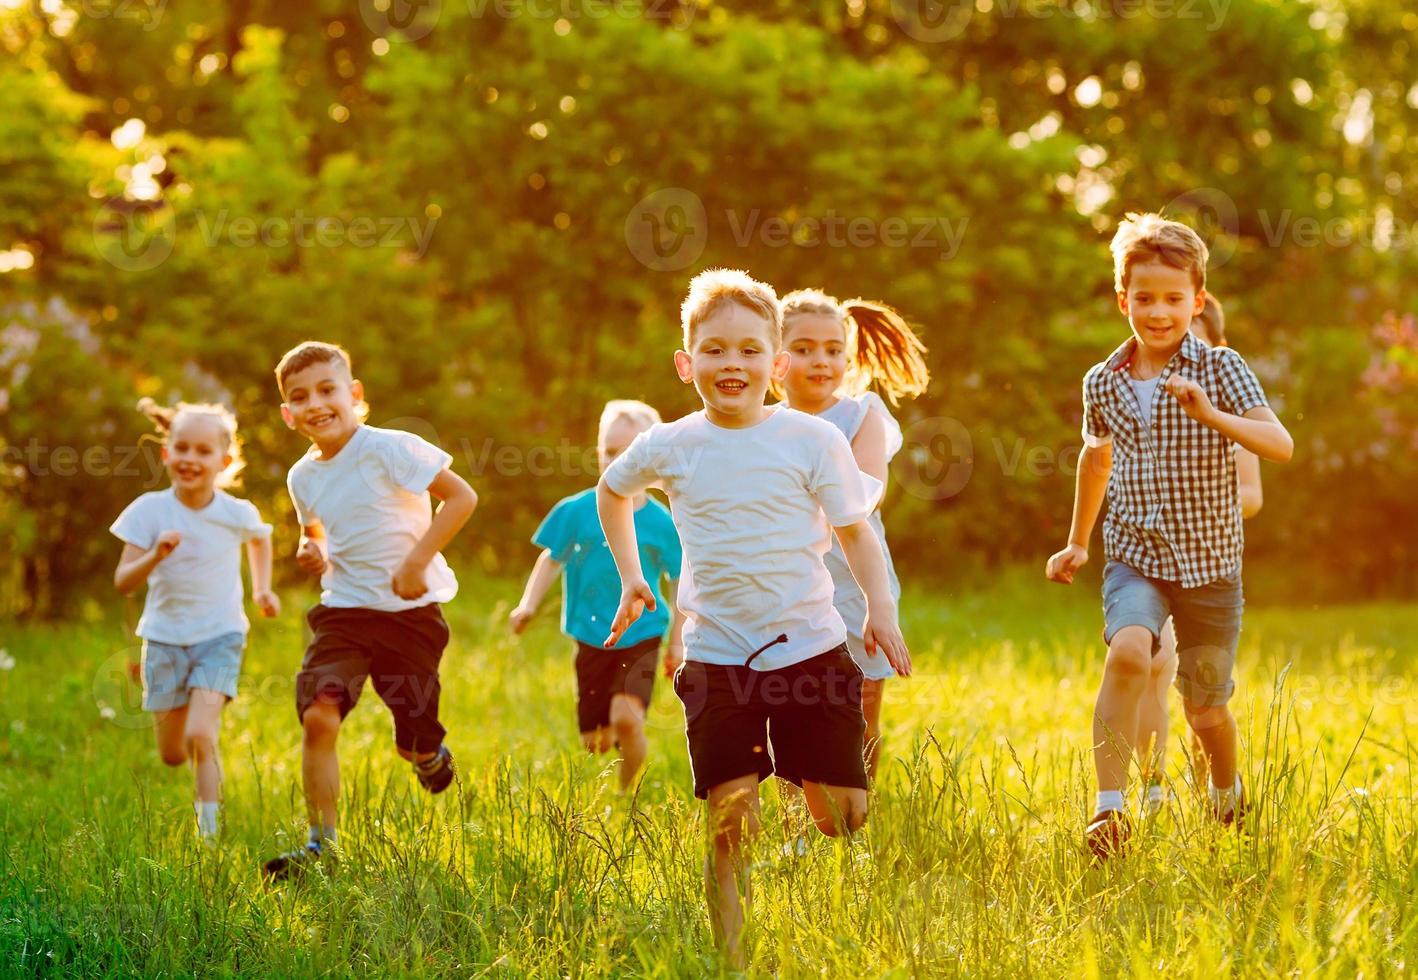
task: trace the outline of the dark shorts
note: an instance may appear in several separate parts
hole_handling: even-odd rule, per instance
[[[863,676],[844,644],[820,655],[779,670],[757,671],[745,666],[728,666],[686,661],[676,673],[673,686],[686,711],[688,745],[697,798],[707,798],[710,788],[753,773],[761,780],[775,774],[800,786],[804,780],[826,785],[865,789],[869,787],[863,758],[865,724],[861,707]]]
[[[1157,653],[1163,628],[1169,614],[1174,622],[1178,662],[1175,685],[1188,703],[1199,708],[1226,705],[1234,691],[1233,673],[1241,628],[1244,603],[1240,568],[1231,575],[1196,588],[1183,588],[1179,583],[1149,578],[1131,566],[1119,561],[1109,561],[1104,568],[1103,593],[1105,619],[1104,642],[1109,643],[1124,626],[1142,626],[1152,632],[1154,657]]]
[[[607,649],[578,642],[575,662],[578,696],[577,714],[580,732],[588,732],[610,725],[610,708],[613,697],[618,694],[627,694],[638,698],[644,707],[649,708],[658,662],[659,638],[651,639],[623,649]]]
[[[367,678],[393,715],[396,746],[407,751],[432,752],[442,744],[446,731],[437,719],[441,687],[437,670],[450,634],[437,603],[402,611],[389,612],[358,608],[334,608],[317,605],[306,615],[312,635],[296,683],[297,712],[300,717],[319,696],[338,701],[342,719],[355,707]]]

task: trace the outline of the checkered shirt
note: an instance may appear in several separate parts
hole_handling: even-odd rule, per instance
[[[1128,369],[1138,343],[1132,337],[1085,375],[1083,386],[1083,439],[1089,447],[1114,444],[1112,469],[1107,491],[1108,510],[1103,530],[1106,559],[1125,562],[1148,577],[1180,583],[1185,588],[1199,587],[1236,572],[1243,553],[1243,530],[1232,441],[1187,415],[1179,402],[1165,390],[1166,380],[1175,372],[1198,383],[1217,409],[1237,415],[1268,404],[1258,379],[1237,352],[1225,347],[1211,348],[1188,332],[1180,348],[1164,368],[1153,394],[1151,424],[1145,424]]]

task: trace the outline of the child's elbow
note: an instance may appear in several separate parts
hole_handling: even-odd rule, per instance
[[[1285,463],[1290,462],[1293,456],[1294,448],[1294,444],[1293,439],[1288,432],[1282,429],[1283,436],[1275,450],[1274,454],[1269,457],[1271,461],[1279,463]]]
[[[1243,519],[1249,519],[1257,515],[1263,509],[1263,495],[1259,489],[1242,491],[1240,500]]]

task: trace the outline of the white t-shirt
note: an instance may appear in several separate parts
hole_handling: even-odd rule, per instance
[[[1161,377],[1160,374],[1149,379],[1130,379],[1139,404],[1142,420],[1145,425],[1150,426],[1152,422],[1152,408],[1154,395]]]
[[[321,460],[314,445],[288,473],[288,488],[300,525],[322,524],[326,533],[329,565],[322,578],[321,603],[328,607],[399,611],[451,600],[457,593],[457,580],[441,554],[436,555],[426,570],[427,593],[411,601],[396,596],[391,583],[395,572],[432,523],[432,504],[427,490],[437,475],[451,463],[452,456],[410,432],[361,425],[333,459]]]
[[[120,540],[145,550],[151,549],[162,531],[179,531],[181,543],[150,572],[143,612],[136,630],[138,636],[160,643],[188,646],[234,632],[247,633],[250,625],[243,608],[244,591],[241,573],[241,545],[253,539],[270,537],[271,531],[253,504],[216,489],[213,501],[199,510],[187,507],[171,488],[144,494],[128,505],[109,529]]]
[[[715,426],[701,411],[671,423],[656,424],[641,434],[604,474],[608,487],[627,497],[661,480],[684,548],[677,604],[687,619],[683,635],[687,659],[714,664],[744,664],[753,653],[784,633],[788,642],[767,647],[752,663],[753,670],[780,669],[821,654],[846,641],[845,626],[833,606],[833,581],[823,562],[835,527],[862,521],[874,510],[883,489],[879,481],[859,471],[846,438],[830,423],[781,406],[773,406],[767,419],[746,429]]]

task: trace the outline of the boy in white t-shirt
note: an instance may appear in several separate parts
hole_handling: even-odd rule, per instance
[[[367,677],[394,716],[396,750],[413,765],[420,783],[434,794],[446,789],[455,774],[438,715],[439,662],[450,635],[439,606],[455,596],[458,582],[440,553],[471,516],[478,498],[466,482],[448,469],[452,457],[412,433],[363,425],[366,409],[362,384],[353,378],[349,355],[337,345],[307,341],[285,354],[276,370],[285,423],[310,439],[313,447],[291,468],[287,484],[303,531],[296,560],[305,571],[322,576],[322,600],[307,616],[313,634],[296,681],[297,710],[303,726],[303,778],[311,833],[306,846],[268,861],[264,870],[269,877],[284,878],[318,860],[335,839],[339,773],[336,743],[341,721],[357,702]],[[429,493],[444,501],[432,514]]]
[[[745,964],[741,935],[749,901],[743,843],[758,830],[758,783],[773,773],[801,785],[815,824],[826,835],[854,832],[866,818],[868,781],[863,756],[862,675],[847,652],[847,629],[833,606],[834,586],[824,562],[834,528],[868,603],[863,638],[868,652],[881,649],[901,676],[910,674],[910,657],[901,635],[880,543],[867,523],[882,488],[858,469],[846,438],[830,423],[781,406],[764,406],[769,381],[787,372],[778,302],[772,288],[736,271],[710,270],[694,278],[682,309],[685,349],[674,353],[680,379],[697,387],[705,410],[646,431],[605,471],[598,487],[599,514],[622,581],[622,597],[606,646],[612,646],[655,599],[642,574],[634,527],[633,496],[658,481],[667,492],[684,554],[678,606],[687,619],[682,635],[686,659],[673,684],[686,709],[688,741],[697,797],[708,799],[711,846],[705,869],[712,923],[731,965]]]

